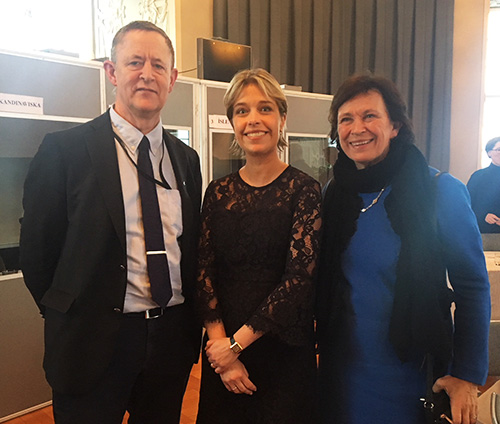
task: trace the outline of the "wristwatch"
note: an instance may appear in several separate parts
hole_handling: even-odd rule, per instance
[[[238,354],[242,352],[243,351],[243,347],[236,341],[235,342],[234,336],[231,336],[230,339],[230,349],[236,354]]]

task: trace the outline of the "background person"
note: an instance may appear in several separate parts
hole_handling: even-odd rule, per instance
[[[212,182],[206,191],[202,213],[202,230],[199,254],[200,271],[198,291],[201,311],[209,339],[203,357],[198,423],[265,423],[296,424],[312,422],[316,365],[313,332],[313,279],[319,242],[320,218],[320,186],[313,178],[281,161],[277,153],[285,144],[282,134],[288,109],[286,99],[276,80],[263,69],[241,71],[233,78],[224,98],[227,115],[233,127],[237,143],[245,154],[246,163],[239,171]]]
[[[334,167],[334,179],[327,188],[324,200],[324,227],[319,274],[317,318],[319,335],[320,404],[323,423],[349,424],[426,423],[421,398],[426,395],[426,367],[422,360],[430,352],[436,365],[434,391],[446,390],[450,397],[453,423],[475,423],[477,415],[477,386],[485,383],[488,367],[488,334],[490,314],[489,286],[480,236],[464,185],[447,173],[438,176],[435,169],[429,168],[423,156],[413,143],[414,137],[404,103],[395,85],[385,78],[362,75],[349,78],[339,88],[332,102],[330,116],[332,125],[331,136],[339,142],[339,157]],[[446,270],[453,288],[456,307],[453,341],[450,311],[451,292],[446,288]]]
[[[479,170],[473,173],[468,181],[467,185],[471,198],[471,205],[476,217],[481,233],[500,233],[500,136],[490,140],[486,145],[485,150],[492,161],[489,167]]]
[[[201,196],[201,178],[197,153],[163,130],[160,113],[177,78],[172,43],[163,30],[148,22],[137,21],[126,25],[115,36],[110,60],[104,64],[107,76],[116,89],[116,103],[106,113],[90,122],[69,130],[47,135],[31,164],[24,190],[24,217],[21,230],[21,263],[25,281],[45,319],[45,350],[44,365],[47,379],[53,390],[53,408],[56,423],[121,423],[126,409],[130,414],[129,423],[178,423],[183,395],[192,364],[198,358],[201,329],[196,323],[192,306]]]

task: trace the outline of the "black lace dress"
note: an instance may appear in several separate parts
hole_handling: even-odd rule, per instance
[[[204,322],[223,321],[228,337],[245,324],[265,334],[241,353],[240,357],[257,389],[253,395],[234,394],[226,390],[220,378],[209,365],[206,356],[202,355],[202,377],[198,418],[198,423],[231,424],[291,423],[296,424],[313,422],[314,385],[316,366],[313,337],[312,284],[319,244],[321,194],[319,184],[306,174],[289,166],[278,178],[266,186],[256,188],[245,183],[237,172],[212,182],[206,191],[202,215],[203,220],[200,247],[199,303]]]

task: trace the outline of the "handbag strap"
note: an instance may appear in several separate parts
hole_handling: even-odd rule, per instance
[[[433,374],[434,362],[432,354],[428,354],[425,356],[426,368],[426,397],[421,399],[423,402],[424,409],[428,410],[429,412],[433,411],[435,406],[434,402],[434,393],[432,389],[433,385]]]

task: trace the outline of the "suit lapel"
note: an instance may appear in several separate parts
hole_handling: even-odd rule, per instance
[[[86,143],[100,188],[112,221],[124,250],[126,251],[126,239],[125,216],[118,161],[111,123],[108,111],[90,123],[94,130],[86,134]],[[177,185],[181,198],[182,208],[183,226],[189,225],[192,219],[193,207],[186,185],[187,167],[188,160],[184,151],[168,132],[164,130],[164,137],[176,179]]]
[[[89,153],[98,182],[101,191],[112,221],[124,250],[126,251],[126,239],[125,216],[118,161],[112,128],[109,113],[109,111],[96,119],[91,124],[94,130],[87,133],[86,138],[86,142]]]

